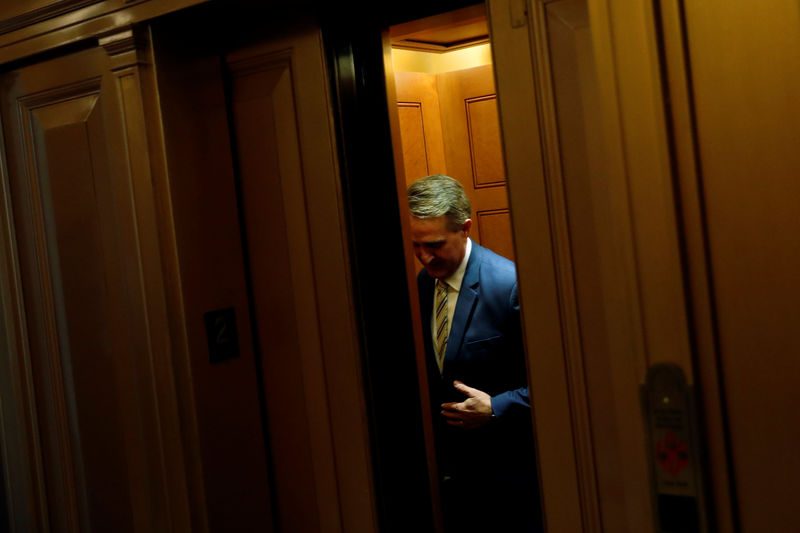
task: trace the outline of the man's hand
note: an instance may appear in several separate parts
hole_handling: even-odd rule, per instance
[[[490,421],[492,416],[491,397],[487,394],[479,390],[470,387],[459,381],[454,381],[454,387],[467,396],[467,399],[461,402],[451,402],[442,404],[442,414],[446,417],[448,425],[470,429],[478,428],[486,424]]]

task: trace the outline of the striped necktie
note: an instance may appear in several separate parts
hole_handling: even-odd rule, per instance
[[[435,321],[434,325],[435,329],[435,351],[437,363],[441,373],[443,370],[444,357],[447,347],[447,340],[449,333],[448,313],[447,290],[447,284],[437,279],[436,283],[434,307],[435,311]]]

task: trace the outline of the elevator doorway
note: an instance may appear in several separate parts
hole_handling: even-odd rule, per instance
[[[405,238],[406,264],[415,266],[408,272],[411,313],[421,332],[423,350],[417,346],[416,359],[431,464],[431,483],[437,520],[444,531],[502,530],[539,531],[541,516],[523,340],[521,330],[508,193],[486,6],[478,5],[389,26],[386,58],[387,90],[401,216],[413,229]],[[438,355],[443,363],[433,366],[431,291],[434,276],[438,276],[436,283],[456,287],[458,275],[452,272],[446,276],[429,269],[436,262],[417,252],[429,244],[418,241],[414,224],[424,220],[411,216],[404,197],[407,186],[420,192],[426,183],[449,183],[444,179],[423,177],[442,174],[456,180],[472,206],[465,233],[454,232],[465,246],[458,271],[464,276],[460,288],[453,289],[447,348]],[[490,422],[477,421],[470,429],[454,427],[450,409],[469,409],[480,396],[486,402],[479,408],[497,418]],[[466,496],[474,485],[505,488],[485,494],[489,515],[471,507]],[[507,283],[493,285],[505,268],[512,270]],[[505,397],[518,400],[510,411],[501,410]],[[450,214],[446,216],[448,228],[455,221]],[[473,347],[485,346],[479,355]],[[461,380],[468,389],[458,389]],[[504,298],[494,299],[502,291]]]
[[[389,29],[399,131],[393,131],[393,141],[402,145],[402,168],[396,171],[404,177],[406,187],[425,175],[445,174],[457,179],[465,189],[473,208],[473,229],[471,237],[474,241],[513,261],[514,255],[508,204],[507,182],[503,156],[488,25],[484,5],[478,5],[394,26]]]

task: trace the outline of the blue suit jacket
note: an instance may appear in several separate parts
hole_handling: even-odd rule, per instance
[[[472,247],[453,316],[442,375],[436,365],[430,329],[435,281],[424,269],[417,275],[433,413],[439,420],[436,430],[437,448],[440,453],[439,461],[445,475],[458,475],[507,478],[533,468],[533,448],[531,421],[517,291],[516,269],[512,262],[474,243]],[[491,395],[495,420],[476,430],[465,430],[446,425],[440,415],[440,403],[464,400],[464,395],[451,386],[455,379]]]

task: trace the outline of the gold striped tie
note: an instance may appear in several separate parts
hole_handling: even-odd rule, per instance
[[[435,351],[437,363],[441,373],[443,370],[444,357],[447,347],[447,340],[449,333],[447,293],[447,284],[437,279],[436,285],[434,306],[435,312]]]

